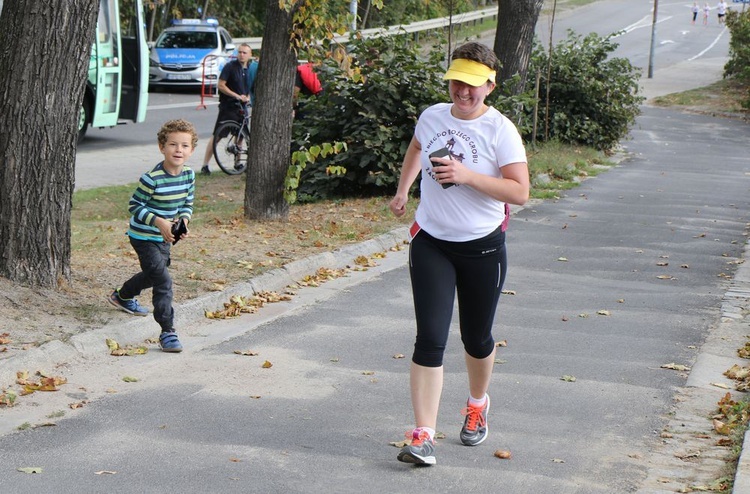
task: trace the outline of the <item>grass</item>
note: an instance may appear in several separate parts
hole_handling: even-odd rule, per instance
[[[655,98],[650,102],[656,106],[681,108],[708,114],[728,115],[748,118],[748,109],[742,105],[748,98],[748,87],[734,80],[723,80],[705,87],[667,95]]]

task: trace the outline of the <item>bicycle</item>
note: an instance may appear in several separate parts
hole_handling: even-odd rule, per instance
[[[251,105],[247,102],[241,110],[243,117],[242,123],[230,120],[221,122],[216,131],[213,142],[213,148],[215,160],[223,172],[230,175],[242,174],[247,168],[248,148],[250,132]]]

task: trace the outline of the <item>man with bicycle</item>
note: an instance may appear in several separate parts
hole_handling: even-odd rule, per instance
[[[219,77],[218,87],[219,93],[219,113],[212,134],[207,143],[201,174],[210,175],[209,163],[213,155],[213,147],[214,135],[220,123],[229,120],[243,123],[243,106],[249,102],[251,106],[254,101],[254,84],[258,66],[257,61],[251,59],[253,53],[248,43],[241,43],[238,48],[236,59],[231,61],[224,66]]]

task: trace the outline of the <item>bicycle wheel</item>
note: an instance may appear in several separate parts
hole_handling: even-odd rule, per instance
[[[247,167],[248,147],[248,136],[239,123],[232,121],[226,121],[219,126],[214,136],[213,149],[215,159],[221,170],[230,175],[240,174],[245,171]]]

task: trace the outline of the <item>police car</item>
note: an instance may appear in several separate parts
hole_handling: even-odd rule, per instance
[[[178,19],[173,21],[173,25],[164,30],[150,48],[149,86],[198,86],[217,83],[221,69],[235,49],[231,36],[225,28],[221,27],[216,19]]]

